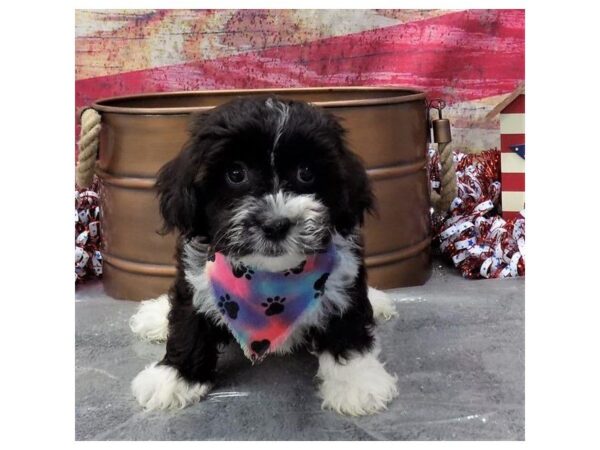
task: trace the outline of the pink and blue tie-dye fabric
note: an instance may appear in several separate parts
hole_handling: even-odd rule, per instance
[[[326,251],[310,255],[297,266],[281,272],[261,271],[241,265],[233,265],[222,253],[217,253],[207,261],[206,269],[217,308],[247,357],[254,361],[260,360],[283,344],[306,315],[315,310],[322,298],[328,277],[337,263],[337,254],[332,244]]]

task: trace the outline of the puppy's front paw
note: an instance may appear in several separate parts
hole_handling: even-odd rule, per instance
[[[200,383],[190,383],[183,379],[175,368],[165,365],[159,365],[153,363],[140,372],[134,379],[131,385],[133,393],[139,404],[148,410],[182,408],[203,398],[210,390],[211,385]]]
[[[317,375],[322,381],[320,388],[320,395],[323,399],[322,407],[333,410],[341,414],[357,416],[376,413],[387,408],[387,404],[399,394],[396,385],[397,377],[389,374],[385,369],[383,365],[377,358],[377,353],[373,352],[365,354],[355,354],[348,360],[344,362],[336,362],[333,356],[328,353],[321,354],[319,358],[319,369]]]

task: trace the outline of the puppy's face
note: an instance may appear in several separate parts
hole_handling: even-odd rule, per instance
[[[162,168],[157,179],[161,213],[167,230],[177,228],[185,237],[205,236],[216,251],[238,258],[251,256],[278,257],[310,253],[326,247],[334,230],[345,236],[362,222],[364,213],[372,207],[373,199],[365,169],[359,159],[345,146],[342,128],[334,118],[322,110],[304,103],[261,97],[235,100],[193,119],[190,138],[180,155]]]

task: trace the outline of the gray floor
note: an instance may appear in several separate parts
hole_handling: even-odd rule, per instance
[[[146,364],[162,357],[165,346],[137,341],[126,325],[137,303],[113,300],[105,295],[99,282],[85,286],[76,294],[76,439],[83,440],[524,440],[524,279],[471,281],[462,279],[451,269],[436,265],[433,276],[425,286],[392,290],[400,317],[382,324],[378,330],[388,370],[398,374],[400,394],[387,411],[375,416],[352,418],[321,410],[315,387],[316,358],[306,353],[285,357],[271,357],[253,368],[236,346],[230,346],[220,363],[221,379],[207,400],[183,410],[172,412],[143,412],[130,393],[129,382]]]

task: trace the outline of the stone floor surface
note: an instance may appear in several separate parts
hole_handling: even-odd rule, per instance
[[[104,294],[101,283],[92,283],[79,288],[76,294],[76,440],[524,440],[524,279],[474,281],[462,279],[453,269],[436,265],[432,277],[424,286],[389,290],[400,316],[378,326],[378,335],[387,369],[398,375],[399,397],[383,413],[365,417],[346,417],[320,408],[314,376],[317,370],[317,358],[305,352],[283,357],[269,357],[261,364],[252,366],[235,345],[228,346],[219,364],[220,380],[206,400],[182,410],[166,412],[143,412],[130,393],[130,382],[145,365],[163,357],[164,345],[141,342],[129,330],[128,319],[136,311],[137,303],[112,299]]]

